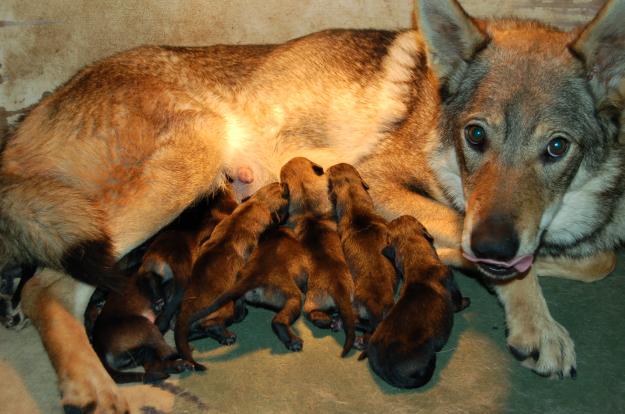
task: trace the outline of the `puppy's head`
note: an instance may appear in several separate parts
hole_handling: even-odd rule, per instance
[[[275,182],[260,188],[257,192],[244,201],[246,203],[259,203],[268,208],[274,218],[274,222],[277,224],[281,223],[287,218],[289,209],[289,195],[288,188],[280,183]]]
[[[405,215],[397,218],[390,222],[388,226],[389,234],[388,246],[384,249],[383,254],[395,263],[398,269],[402,269],[403,265],[402,258],[403,254],[399,252],[410,252],[414,251],[423,252],[422,258],[429,257],[434,257],[438,260],[433,242],[433,238],[427,230],[414,216]]]
[[[329,197],[335,209],[337,208],[337,199],[348,190],[355,191],[358,195],[363,196],[370,200],[367,192],[370,188],[362,178],[356,168],[349,164],[345,163],[341,163],[332,166],[327,170],[328,180],[328,187]]]
[[[292,159],[283,166],[280,172],[280,178],[281,182],[285,187],[289,194],[289,215],[296,215],[308,212],[312,212],[318,214],[325,214],[331,211],[330,203],[327,192],[328,190],[328,180],[323,168],[319,165],[303,157],[297,157]]]

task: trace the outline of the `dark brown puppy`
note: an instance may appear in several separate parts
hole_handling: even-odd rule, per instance
[[[354,167],[348,164],[342,163],[331,167],[327,170],[329,195],[333,206],[344,255],[352,275],[355,288],[354,293],[353,306],[358,319],[357,327],[365,334],[356,340],[356,347],[364,349],[369,337],[394,304],[394,298],[398,282],[397,273],[393,264],[382,252],[388,246],[390,237],[387,222],[375,212],[373,202],[368,192],[368,187]]]
[[[390,222],[391,244],[385,251],[394,261],[397,269],[403,277],[403,284],[399,300],[384,320],[380,323],[370,339],[366,352],[372,369],[389,384],[402,388],[414,388],[422,386],[430,380],[436,366],[436,353],[447,343],[453,324],[453,313],[463,309],[469,304],[469,299],[463,298],[455,283],[450,269],[440,261],[433,246],[432,239],[423,226],[413,216],[402,216]]]
[[[192,368],[191,364],[174,358],[178,354],[163,340],[162,333],[169,328],[170,322],[177,309],[191,274],[191,269],[200,243],[210,235],[217,223],[235,209],[237,204],[231,189],[227,187],[186,210],[150,242],[138,269],[131,278],[122,294],[114,292],[109,293],[99,315],[95,320],[92,336],[94,347],[112,377],[118,382],[150,382],[166,378],[170,373]],[[120,372],[120,368],[128,366],[131,362],[143,363],[146,373]],[[125,267],[136,269],[137,258],[132,254],[127,256]],[[97,312],[97,301],[95,301],[93,312]]]
[[[157,236],[144,256],[140,271],[158,273],[166,282],[166,305],[156,322],[161,332],[165,332],[170,326],[173,316],[178,312],[183,295],[191,275],[193,264],[197,257],[201,245],[208,240],[217,224],[232,213],[238,204],[235,198],[232,188],[228,185],[211,196],[188,209],[162,232]]]
[[[244,315],[244,305],[237,313],[233,303],[228,304],[212,314],[203,311],[223,293],[234,285],[238,273],[243,267],[256,246],[260,236],[269,226],[280,223],[288,211],[288,195],[280,183],[272,183],[260,189],[246,201],[239,205],[233,212],[216,226],[209,240],[202,245],[192,271],[192,275],[182,301],[175,328],[175,338],[177,347],[182,357],[193,364],[196,370],[205,370],[204,366],[194,361],[189,343],[190,335],[211,336],[223,344],[232,344],[237,337],[226,329],[228,325]]]
[[[166,343],[155,322],[156,317],[161,311],[164,303],[161,277],[153,272],[137,273],[128,280],[123,294],[113,292],[109,293],[104,306],[94,325],[93,334],[93,345],[103,364],[113,379],[118,383],[137,382],[153,382],[167,378],[171,374],[193,368],[188,362],[178,359],[176,351]],[[145,367],[145,373],[135,372],[123,372],[118,369],[127,367],[137,362]]]
[[[310,264],[307,252],[296,238],[293,230],[287,227],[280,227],[267,230],[261,235],[258,246],[241,272],[235,285],[216,299],[204,312],[208,314],[216,311],[222,307],[243,297],[249,303],[278,311],[272,321],[272,328],[274,332],[290,351],[301,351],[303,347],[303,341],[292,330],[291,325],[300,317],[304,293],[306,288]]]
[[[311,262],[307,293],[304,305],[304,311],[307,318],[318,327],[337,329],[342,324],[346,336],[341,356],[346,355],[353,346],[355,338],[355,318],[351,303],[354,290],[354,284],[342,251],[336,223],[331,214],[331,207],[327,193],[327,178],[322,167],[305,158],[299,157],[292,159],[281,168],[280,181],[288,186],[290,198],[288,225],[294,229],[297,238],[308,252]],[[334,311],[338,311],[339,319],[333,317]]]

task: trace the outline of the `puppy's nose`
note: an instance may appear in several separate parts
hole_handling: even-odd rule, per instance
[[[477,258],[497,260],[503,262],[508,262],[516,257],[519,247],[519,240],[511,218],[499,215],[495,215],[486,218],[477,224],[474,228],[471,234],[471,248],[474,254]]]

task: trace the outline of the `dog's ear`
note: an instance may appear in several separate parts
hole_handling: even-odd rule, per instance
[[[434,69],[448,93],[453,93],[459,80],[454,81],[454,77],[458,76],[466,67],[468,61],[478,52],[488,45],[489,37],[465,11],[456,0],[418,0],[416,14],[417,25],[428,45],[429,58]]]
[[[606,2],[595,17],[580,33],[569,47],[573,54],[584,62],[590,84],[599,101],[599,109],[617,113],[623,110],[625,106],[625,1],[619,0],[611,0]]]

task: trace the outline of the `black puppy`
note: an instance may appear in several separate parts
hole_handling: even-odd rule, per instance
[[[235,302],[244,296],[247,302],[254,305],[266,307],[278,311],[272,321],[272,328],[274,332],[290,351],[301,351],[304,342],[292,331],[291,326],[300,316],[303,298],[303,293],[306,289],[307,279],[310,265],[307,253],[298,241],[290,228],[283,227],[269,229],[261,235],[258,246],[241,272],[235,285],[216,299],[204,312],[212,313],[229,303]]]
[[[366,353],[372,370],[390,384],[402,388],[414,388],[422,386],[431,379],[436,365],[436,353],[447,343],[453,324],[453,313],[464,309],[469,303],[468,298],[463,298],[454,280],[450,269],[440,261],[433,246],[432,238],[425,229],[413,216],[402,216],[390,222],[391,244],[385,251],[394,262],[403,279],[400,297],[387,316],[378,326],[369,341]]]
[[[342,163],[328,168],[329,193],[334,209],[343,251],[354,281],[354,291],[353,306],[358,319],[357,327],[364,332],[364,336],[357,338],[355,346],[361,349],[365,349],[368,338],[394,304],[394,298],[398,282],[397,273],[391,261],[383,255],[383,250],[388,246],[390,237],[387,222],[375,212],[373,202],[368,192],[368,187],[354,167],[348,164]]]

